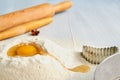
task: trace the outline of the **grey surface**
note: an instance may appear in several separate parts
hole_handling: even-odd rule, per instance
[[[120,54],[116,54],[104,60],[97,68],[95,72],[95,75],[94,80],[120,80],[120,60],[119,62],[120,58]]]
[[[105,46],[114,45],[119,46],[120,36],[119,38],[120,32],[120,1],[118,0],[72,0],[74,5],[73,6],[71,9],[55,16],[54,17],[54,22],[46,27],[42,28],[41,29],[41,35],[57,41],[58,43],[62,44],[66,41],[70,43],[68,43],[71,47],[72,48],[77,48],[82,44],[86,44],[101,47],[101,46]],[[28,7],[46,2],[53,4],[63,1],[64,0],[11,0],[13,1],[7,0],[1,0],[0,3],[0,13],[1,15],[6,13],[21,9]],[[62,42],[63,40],[64,42]]]

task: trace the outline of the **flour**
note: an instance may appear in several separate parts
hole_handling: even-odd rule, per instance
[[[74,54],[76,53],[75,52],[67,49],[65,49],[51,41],[50,40],[42,39],[38,37],[33,37],[35,38],[26,38],[13,41],[15,42],[11,42],[8,44],[4,44],[5,46],[1,52],[0,53],[0,80],[71,80],[75,79],[76,80],[80,80],[81,78],[85,78],[82,80],[89,80],[91,79],[90,74],[94,72],[91,70],[90,72],[86,73],[78,73],[70,71],[64,68],[60,63],[50,56],[49,55],[45,56],[37,55],[30,57],[9,57],[7,54],[8,49],[11,47],[24,41],[24,43],[34,42],[38,44],[42,45],[42,47],[46,49],[48,52],[56,57],[67,67],[72,68],[78,65],[82,64],[80,60],[79,62],[79,56]],[[86,78],[85,74],[87,74],[89,79],[84,79]]]

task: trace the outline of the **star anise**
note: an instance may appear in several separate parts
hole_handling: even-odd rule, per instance
[[[40,32],[36,29],[35,29],[31,31],[31,35],[33,36],[37,36]]]

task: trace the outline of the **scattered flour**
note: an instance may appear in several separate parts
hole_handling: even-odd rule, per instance
[[[10,57],[6,54],[9,48],[13,46],[22,42],[28,43],[31,42],[36,42],[36,43],[41,45],[51,54],[52,54],[61,60],[61,62],[65,64],[65,66],[69,67],[71,68],[76,66],[82,64],[79,60],[79,56],[73,51],[65,49],[51,41],[46,39],[42,39],[38,37],[31,38],[31,37],[29,38],[25,38],[17,40],[13,41],[15,42],[10,42],[9,44],[3,45],[6,47],[2,48],[2,49],[0,53],[0,80],[74,80],[92,80],[94,69],[95,71],[95,66],[91,66],[90,65],[91,69],[88,73],[78,73],[70,71],[66,69],[58,62],[53,58],[48,55],[49,56],[34,55],[36,56],[28,57]]]

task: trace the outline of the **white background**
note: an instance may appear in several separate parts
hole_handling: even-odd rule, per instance
[[[70,9],[62,13],[58,14],[54,16],[54,22],[49,25],[40,29],[41,34],[40,32],[39,36],[43,36],[48,38],[56,42],[64,47],[78,50],[80,46],[84,44],[91,45],[96,47],[107,46],[115,46],[113,45],[119,46],[120,36],[120,1],[118,0],[73,0],[73,7]],[[0,13],[1,15],[6,13],[18,10],[32,6],[46,2],[48,2],[52,4],[55,4],[60,2],[64,0],[0,0]],[[28,37],[28,34],[27,35]]]

